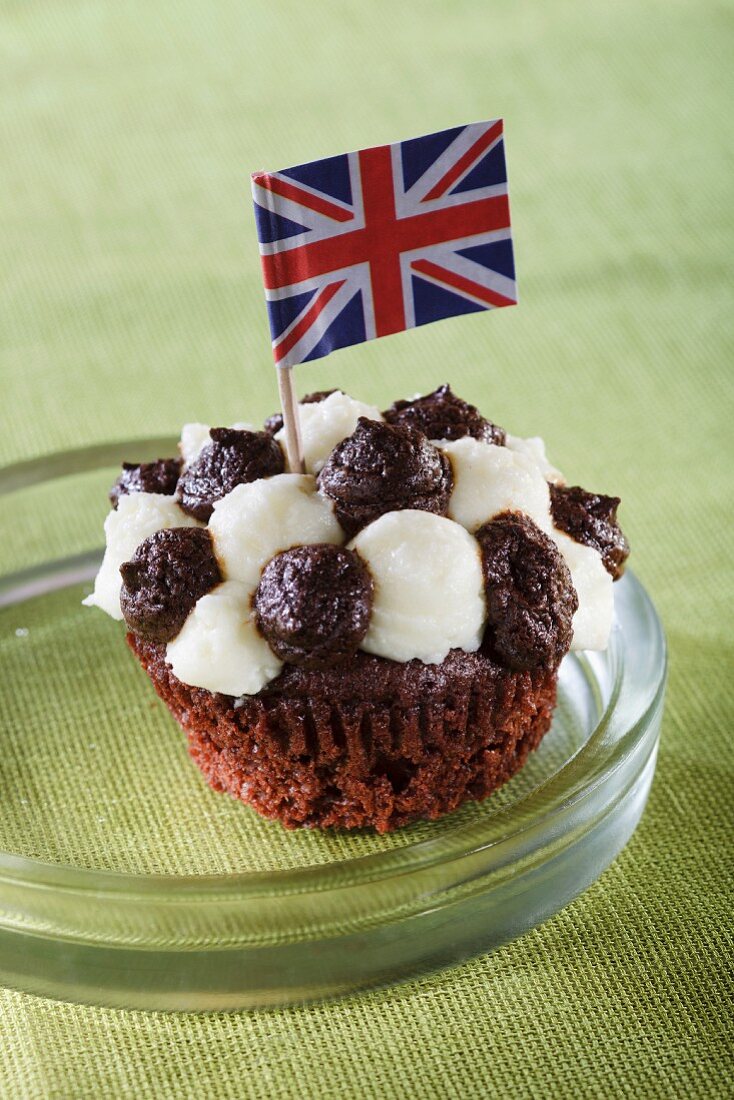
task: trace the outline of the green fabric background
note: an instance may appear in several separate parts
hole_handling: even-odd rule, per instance
[[[620,493],[637,571],[659,605],[671,646],[671,681],[657,776],[644,821],[626,851],[582,898],[523,940],[453,971],[343,1002],[258,1014],[166,1017],[55,1004],[12,992],[0,992],[0,1094],[4,1098],[55,1097],[468,1097],[725,1096],[732,1090],[732,630],[732,209],[731,54],[733,7],[711,0],[500,2],[483,0],[322,0],[318,3],[68,0],[61,4],[5,1],[0,7],[0,255],[3,273],[0,462],[121,435],[174,432],[184,419],[224,422],[262,416],[276,405],[247,173],[500,114],[505,116],[522,307],[448,322],[350,350],[299,371],[301,389],[338,385],[377,403],[447,380],[517,434],[542,434],[560,468],[592,487]]]

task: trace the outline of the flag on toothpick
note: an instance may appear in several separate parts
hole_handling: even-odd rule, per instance
[[[458,127],[397,143],[339,155],[274,172],[253,173],[252,186],[275,365],[285,368],[327,355],[337,349],[449,317],[517,303],[502,119]]]

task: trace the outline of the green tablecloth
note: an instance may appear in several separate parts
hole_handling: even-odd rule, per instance
[[[249,194],[248,173],[502,113],[506,120],[522,306],[492,316],[476,315],[377,342],[299,369],[302,389],[340,385],[375,403],[447,380],[517,434],[543,434],[555,463],[588,486],[620,493],[636,569],[657,602],[670,638],[672,671],[658,772],[647,812],[629,847],[589,891],[548,924],[510,946],[455,970],[347,1001],[260,1014],[160,1016],[56,1004],[13,992],[0,992],[0,1094],[4,1097],[233,1097],[718,1096],[731,1089],[731,895],[726,874],[732,826],[731,559],[732,471],[731,346],[731,112],[725,114],[732,9],[711,0],[488,3],[484,0],[345,0],[218,3],[73,0],[57,5],[5,2],[2,13],[0,82],[2,314],[2,462],[116,436],[174,431],[186,419],[222,422],[265,415],[276,402]]]

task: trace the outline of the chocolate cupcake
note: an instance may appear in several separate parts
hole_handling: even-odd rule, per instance
[[[175,486],[126,470],[105,527],[108,546],[90,603],[127,622],[129,645],[188,739],[190,754],[210,784],[288,826],[373,828],[382,833],[418,819],[437,819],[470,799],[481,800],[516,773],[551,725],[560,662],[569,649],[605,648],[613,614],[612,584],[627,544],[616,522],[616,500],[553,487],[553,499],[536,447],[504,446],[504,432],[444,386],[427,398],[395,403],[384,417],[339,391],[312,396],[309,474],[284,474],[272,433],[219,431],[200,462]]]
[[[556,696],[557,669],[542,668],[512,673],[483,652],[452,651],[439,665],[428,665],[416,660],[403,664],[357,652],[349,662],[325,671],[305,671],[290,665],[262,692],[237,700],[185,684],[176,677],[166,659],[165,648],[128,633],[128,642],[164,703],[187,734],[190,754],[212,787],[247,802],[263,816],[278,819],[288,828],[303,826],[375,829],[384,833],[421,818],[435,820],[469,800],[482,800],[518,772],[550,727]]]

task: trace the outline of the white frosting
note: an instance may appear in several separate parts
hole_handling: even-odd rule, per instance
[[[280,673],[282,663],[274,654],[256,628],[251,609],[251,593],[248,587],[236,581],[226,581],[198,600],[177,637],[167,645],[166,655],[175,675],[185,684],[236,696],[255,694]]]
[[[514,436],[507,433],[505,445],[509,450],[529,458],[537,467],[546,481],[556,484],[564,484],[565,480],[563,474],[549,462],[546,454],[545,443],[541,437],[531,437],[525,438]]]
[[[252,592],[259,582],[262,568],[275,554],[296,545],[322,542],[339,544],[344,541],[344,534],[334,515],[331,503],[316,490],[315,480],[311,475],[281,474],[237,486],[233,491],[216,503],[209,525],[216,555],[225,578],[240,581]]]
[[[362,649],[399,662],[417,658],[426,663],[440,663],[453,647],[475,652],[480,647],[486,612],[479,546],[474,538],[454,521],[422,511],[406,510],[385,514],[359,532],[350,545],[367,563],[374,582],[374,604],[369,628]]]
[[[211,442],[209,425],[197,422],[193,422],[184,425],[181,432],[181,436],[178,446],[179,451],[185,466],[190,465],[198,456],[203,448]],[[236,422],[230,427],[239,430],[258,431],[250,422]]]
[[[612,578],[605,568],[600,554],[591,547],[579,543],[554,527],[551,533],[569,568],[574,586],[578,595],[579,605],[572,622],[573,634],[571,649],[575,651],[582,650],[603,650],[607,646],[612,625],[614,609],[613,583]]]
[[[88,606],[97,606],[119,621],[123,618],[119,602],[121,585],[120,566],[131,558],[137,547],[149,536],[162,529],[176,527],[202,526],[199,522],[186,514],[170,495],[146,493],[134,493],[120,496],[117,510],[110,511],[105,521],[106,548],[102,564],[96,578],[94,592],[82,602]]]
[[[548,482],[564,484],[563,475],[548,462],[543,439],[508,436],[504,448],[467,437],[454,441],[433,441],[450,459],[454,481],[447,518],[414,509],[388,513],[362,529],[349,545],[366,562],[374,582],[374,602],[368,631],[361,649],[401,663],[416,658],[428,664],[440,663],[454,647],[472,653],[480,647],[487,617],[480,551],[473,532],[505,510],[524,513],[553,537],[569,567],[580,605],[573,619],[572,650],[602,650],[608,643],[614,608],[612,581],[598,552],[553,527]],[[224,581],[198,601],[179,634],[166,648],[175,675],[186,684],[238,697],[255,694],[279,675],[282,665],[256,627],[251,602],[264,566],[274,555],[293,546],[314,543],[342,544],[345,536],[328,499],[318,492],[315,477],[336,445],[354,432],[360,415],[381,422],[380,410],[337,391],[321,402],[298,406],[307,474],[283,474],[240,485],[216,504],[208,526]],[[163,528],[204,526],[185,513],[171,496],[147,493],[124,494],[105,521],[106,551],[92,594],[84,601],[121,620],[119,568],[148,536]],[[179,449],[186,466],[192,463],[210,441],[209,425],[194,422],[183,427]],[[235,429],[254,430],[250,424],[237,422]]]
[[[306,470],[310,473],[318,473],[335,446],[353,433],[361,416],[380,421],[384,418],[377,408],[353,399],[340,391],[336,391],[323,401],[298,405],[298,411]],[[285,432],[282,428],[274,437],[285,446]]]
[[[450,459],[454,480],[448,511],[449,517],[473,532],[495,516],[505,511],[520,511],[528,516],[547,532],[551,526],[549,489],[545,479],[535,463],[525,455],[469,437],[464,437],[453,442],[441,444],[441,448]]]
[[[183,425],[178,449],[185,466],[190,465],[198,456],[204,446],[211,442],[209,434],[211,426],[201,423],[196,422]]]

